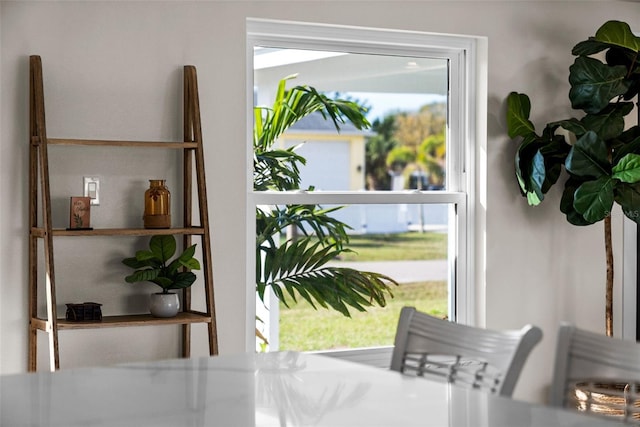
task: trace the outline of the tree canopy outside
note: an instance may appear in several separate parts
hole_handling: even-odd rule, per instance
[[[435,188],[443,186],[445,175],[446,147],[445,129],[446,125],[446,104],[442,103],[426,104],[417,112],[398,112],[386,115],[382,120],[378,119],[373,122],[372,129],[377,134],[368,139],[366,149],[366,177],[368,190],[391,190],[391,174],[402,174],[405,179],[405,188],[409,188],[412,173],[426,176],[426,184]]]

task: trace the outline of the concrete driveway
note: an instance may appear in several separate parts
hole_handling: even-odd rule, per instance
[[[405,283],[425,281],[447,280],[448,276],[447,260],[429,260],[427,261],[382,261],[360,262],[337,262],[329,263],[329,265],[352,268],[363,271],[370,271],[380,273],[388,276],[400,283]]]

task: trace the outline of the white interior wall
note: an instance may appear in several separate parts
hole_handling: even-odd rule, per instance
[[[408,1],[400,6],[398,1],[284,2],[280,1],[142,2],[9,2],[0,2],[0,85],[2,92],[0,107],[0,234],[3,238],[0,275],[0,373],[25,372],[27,348],[27,291],[28,55],[39,54],[43,58],[49,136],[98,138],[181,139],[181,66],[192,63],[198,69],[211,220],[220,351],[226,353],[244,351],[246,326],[244,275],[246,230],[245,225],[246,99],[244,30],[246,17],[279,19],[486,36],[488,40],[488,123],[486,211],[486,288],[478,293],[486,301],[486,326],[497,328],[517,328],[528,322],[541,326],[546,336],[528,361],[515,396],[542,402],[551,373],[555,334],[559,320],[568,320],[588,329],[604,331],[604,253],[601,224],[585,228],[568,225],[559,210],[560,191],[553,191],[542,206],[530,209],[519,193],[513,174],[514,144],[507,139],[504,120],[504,99],[512,89],[532,95],[534,122],[540,124],[570,115],[567,78],[573,44],[591,35],[607,19],[620,19],[638,25],[640,10],[635,3],[608,1],[523,1],[514,2],[476,1]],[[169,327],[60,333],[62,367],[177,356],[177,334]],[[126,310],[129,296],[143,293],[121,282],[117,262],[126,249],[116,242],[90,241],[85,253],[100,253],[90,273],[69,285],[68,298],[80,296],[90,288],[94,300],[113,301],[110,311]],[[103,188],[104,204],[95,209],[94,219],[133,221],[135,206],[126,203],[105,213],[108,201],[116,199],[125,183],[107,178]],[[141,155],[102,158],[121,175],[131,174],[137,192],[149,171],[139,170]],[[195,331],[194,355],[207,354],[203,331]],[[615,223],[616,260],[621,260],[621,220],[618,212]],[[88,258],[61,261],[63,270],[91,262]],[[55,162],[65,171],[74,163],[63,156]],[[86,174],[102,165],[86,164]],[[621,267],[615,284],[620,290]],[[94,275],[106,284],[92,283]]]

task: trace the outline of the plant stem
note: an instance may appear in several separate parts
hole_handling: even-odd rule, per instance
[[[614,267],[614,263],[612,245],[611,222],[611,216],[610,214],[604,218],[604,233],[605,241],[606,263],[606,292],[605,297],[606,301],[605,306],[605,316],[606,336],[613,336],[613,289]]]

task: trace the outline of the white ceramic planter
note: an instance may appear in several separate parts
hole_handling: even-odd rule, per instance
[[[170,317],[174,317],[178,312],[180,308],[180,304],[178,296],[176,293],[156,293],[150,295],[150,313],[155,317],[161,317],[165,318]]]

